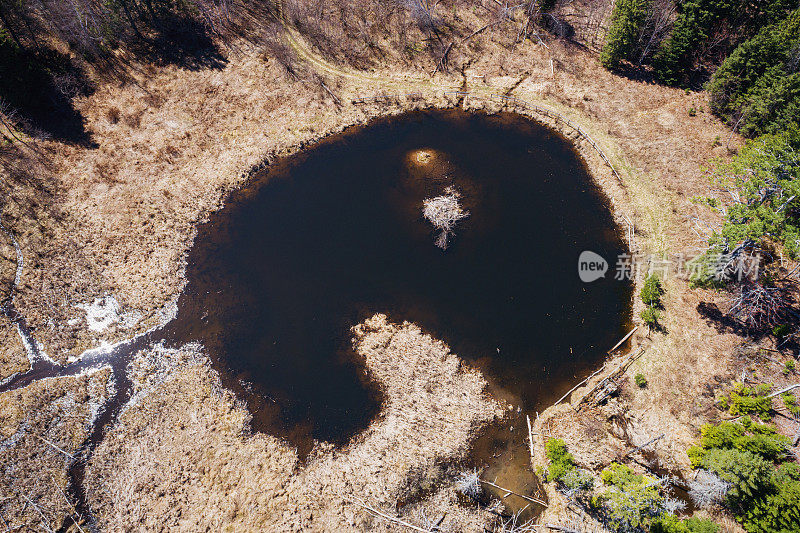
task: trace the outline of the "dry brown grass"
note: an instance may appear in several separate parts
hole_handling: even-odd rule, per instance
[[[218,378],[192,350],[170,355],[173,364],[165,379],[148,390],[124,414],[97,451],[87,473],[90,500],[104,531],[121,531],[135,524],[147,530],[179,530],[362,531],[380,526],[352,501],[355,497],[387,510],[441,476],[440,462],[460,457],[478,428],[502,412],[498,404],[486,396],[484,380],[477,371],[464,367],[445,345],[420,332],[415,326],[390,324],[379,314],[355,329],[357,352],[363,357],[367,370],[386,393],[381,418],[340,451],[320,442],[305,465],[298,464],[295,451],[272,436],[248,434],[248,414],[227,391],[221,390]],[[463,509],[448,515],[448,524],[476,526],[487,521],[487,514]],[[447,511],[454,498],[452,490],[443,490],[433,500],[421,502],[431,513]]]
[[[242,185],[252,164],[296,151],[309,142],[375,116],[428,105],[453,106],[457,99],[442,96],[442,89],[461,85],[482,95],[505,92],[550,107],[577,121],[610,154],[624,181],[621,185],[585,143],[575,141],[617,212],[635,219],[638,243],[644,252],[687,252],[701,243],[691,229],[692,197],[708,189],[700,168],[711,156],[725,156],[726,148],[712,146],[716,136],[727,139],[727,129],[706,112],[690,118],[687,109],[705,107],[705,97],[617,76],[601,68],[594,54],[574,44],[548,39],[549,50],[530,41],[514,45],[517,21],[493,26],[450,53],[449,72],[430,77],[436,54],[396,55],[396,43],[379,41],[387,53],[366,72],[315,60],[301,68],[300,49],[279,45],[256,48],[248,42],[227,51],[229,62],[222,70],[184,70],[171,66],[133,68],[124,84],[106,84],[76,101],[96,148],[39,142],[47,163],[32,175],[42,178],[3,192],[2,220],[11,220],[27,258],[18,304],[50,356],[61,361],[93,344],[99,337],[67,319],[83,317],[74,305],[105,294],[115,295],[125,310],[140,310],[145,317],[132,331],[114,327],[98,336],[114,341],[159,322],[159,310],[183,288],[183,262],[198,222],[220,205],[227,191]],[[488,413],[462,403],[409,405],[400,400],[348,450],[322,453],[305,468],[298,467],[294,453],[270,436],[247,436],[247,417],[203,364],[183,368],[124,416],[98,450],[91,475],[92,503],[111,530],[126,528],[126,512],[140,517],[143,527],[158,529],[164,524],[189,529],[199,524],[261,527],[265,524],[334,524],[356,529],[367,518],[334,496],[315,504],[319,491],[364,490],[365,479],[379,478],[373,503],[389,504],[411,468],[426,470],[436,458],[460,453],[472,427]],[[666,302],[666,331],[635,342],[650,344],[646,354],[628,372],[643,371],[651,385],[628,396],[627,415],[639,436],[670,429],[662,451],[674,464],[685,465],[684,449],[708,414],[708,384],[730,376],[729,350],[738,340],[731,334],[720,335],[699,317],[696,304],[715,295],[693,291],[682,281],[669,281]],[[416,413],[446,413],[453,418],[453,439],[436,449],[420,448],[401,432],[381,441],[390,431],[386,416],[404,428]],[[442,15],[463,35],[493,19],[493,7],[454,11],[443,3]],[[3,322],[0,379],[26,365],[14,330]],[[380,93],[419,92],[423,95],[361,105],[351,100]],[[319,71],[344,105],[339,108],[308,72]],[[469,384],[472,398],[480,378],[469,373],[453,378]],[[468,99],[464,106],[500,110],[500,104]],[[5,164],[0,169],[0,188],[14,176]],[[421,430],[428,436],[444,419],[429,424],[420,418]],[[154,460],[164,467],[137,478]],[[56,200],[35,206],[42,190]],[[458,413],[474,413],[469,425]],[[597,423],[587,420],[579,427],[596,428]]]
[[[74,514],[66,496],[68,483],[67,470],[72,459],[66,455],[78,456],[80,447],[87,437],[90,425],[104,396],[108,372],[101,371],[89,376],[40,381],[20,390],[0,395],[0,523],[10,530],[33,531],[45,526],[54,530],[59,528],[64,517]]]

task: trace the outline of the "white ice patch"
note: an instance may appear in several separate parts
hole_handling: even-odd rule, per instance
[[[158,310],[157,314],[158,320],[160,324],[165,325],[171,321],[176,318],[178,311],[178,307],[177,303],[178,299],[178,296],[175,296],[174,298],[165,304],[165,306]]]
[[[79,304],[74,307],[82,309],[86,312],[86,320],[89,331],[98,332],[103,331],[113,324],[117,324],[122,328],[128,329],[137,324],[142,318],[142,314],[136,311],[122,312],[121,307],[117,300],[112,296],[105,296],[101,298],[97,298],[91,303]],[[68,324],[73,325],[71,319]]]
[[[120,321],[120,308],[119,304],[115,298],[111,296],[105,296],[102,298],[96,298],[92,304],[80,304],[75,307],[83,309],[86,313],[86,320],[89,331],[99,332],[104,330],[111,325]]]

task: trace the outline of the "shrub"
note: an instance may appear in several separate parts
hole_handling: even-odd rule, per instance
[[[691,447],[688,452],[694,468],[701,467],[717,476],[718,480],[714,481],[710,474],[703,475],[712,482],[701,482],[699,487],[692,487],[692,492],[700,491],[704,501],[712,502],[725,492],[725,502],[748,532],[787,532],[800,530],[800,466],[793,462],[782,464],[776,469],[774,464],[785,459],[789,441],[785,436],[778,434],[773,426],[756,424],[746,418],[740,423],[724,422],[716,426],[708,424],[701,429],[702,436],[700,446]],[[720,486],[720,480],[726,482],[728,486]]]
[[[753,141],[747,142],[729,162],[718,161],[710,173],[711,182],[717,187],[734,191],[741,199],[725,209],[718,205],[725,217],[722,229],[711,237],[710,244],[717,252],[730,252],[745,241],[760,244],[764,241],[779,242],[790,257],[796,257],[800,243],[800,157],[797,152],[800,147],[800,129],[794,128],[777,135],[764,135]],[[766,189],[770,189],[770,194],[761,194]]]
[[[561,482],[565,476],[576,469],[574,458],[567,450],[565,442],[562,439],[554,438],[547,441],[545,448],[547,457],[550,463],[547,474],[547,480],[553,482]]]
[[[690,260],[687,265],[691,266],[691,273],[689,277],[690,287],[694,288],[715,289],[719,289],[725,286],[725,279],[722,272],[719,271],[717,247],[713,246],[702,254]],[[700,199],[716,209],[717,205],[716,199],[710,198]]]
[[[688,115],[691,117],[695,117],[697,114],[697,110],[694,106],[690,107],[688,111]]]
[[[691,517],[691,518],[681,519],[673,515],[665,514],[653,521],[650,531],[652,533],[719,533],[720,527],[712,521],[708,519]]]
[[[745,417],[742,422],[722,422],[718,424],[706,424],[701,429],[701,438],[699,446],[692,446],[687,452],[694,468],[703,466],[705,458],[709,451],[715,449],[746,451],[757,455],[769,461],[779,460],[785,456],[789,439],[783,435],[779,434],[773,426],[765,424],[756,424]]]
[[[763,384],[754,388],[745,386],[744,384],[738,383],[730,393],[729,398],[729,413],[733,415],[744,415],[755,414],[764,421],[772,419],[772,400],[767,397],[772,386]]]
[[[640,297],[645,304],[651,307],[659,307],[661,304],[661,297],[664,292],[660,279],[656,276],[650,273],[645,280],[642,288],[640,292]]]
[[[656,328],[661,317],[661,314],[660,310],[652,307],[649,307],[640,312],[640,316],[643,321],[651,328]]]
[[[608,69],[616,69],[623,59],[629,59],[634,51],[647,15],[649,0],[617,0],[614,5],[610,27],[601,54],[601,63]]]
[[[800,530],[800,467],[794,463],[787,463],[775,469],[772,463],[752,453],[735,450],[712,450],[705,459],[706,466],[732,485],[727,498],[728,504],[734,512],[737,518],[749,532],[784,532]]]
[[[591,491],[594,487],[594,479],[590,472],[582,469],[574,468],[561,477],[561,482],[565,489],[572,492],[574,491],[578,492]]]
[[[788,392],[781,395],[782,399],[786,408],[792,415],[796,417],[800,417],[800,405],[798,405],[796,397],[793,393]]]
[[[791,327],[785,324],[781,324],[776,326],[772,330],[772,332],[775,337],[782,338],[790,334],[791,332]]]
[[[644,375],[640,373],[638,373],[634,376],[634,380],[636,384],[639,388],[643,388],[647,386],[648,382]]]
[[[728,500],[734,504],[739,504],[744,501],[751,499],[764,492],[769,488],[773,466],[771,462],[752,452],[735,449],[711,449],[703,459],[703,466],[731,484],[728,494]]]
[[[773,472],[767,492],[759,497],[741,502],[738,517],[747,531],[783,532],[800,531],[800,467],[795,463],[785,463]]]
[[[653,518],[663,513],[664,499],[652,483],[653,479],[633,473],[629,466],[613,463],[601,472],[601,478],[605,484],[611,485],[611,489],[603,493],[602,504],[606,509],[610,523],[615,529],[625,531],[630,530],[645,529]]]

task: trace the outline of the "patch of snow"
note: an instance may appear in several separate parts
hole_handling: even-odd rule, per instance
[[[0,387],[4,386],[5,385],[15,378],[19,373],[20,372],[15,372],[0,381]]]
[[[96,298],[93,303],[76,305],[77,308],[83,309],[86,313],[87,326],[90,331],[99,332],[104,330],[111,325],[120,321],[120,306],[116,299],[112,296],[105,296],[102,298]]]
[[[143,316],[141,312],[135,311],[130,311],[121,314],[119,318],[119,325],[123,328],[128,329],[134,326],[141,320]]]
[[[158,322],[161,326],[165,325],[171,321],[176,318],[178,311],[178,296],[176,295],[172,300],[166,303],[164,307],[157,311]]]

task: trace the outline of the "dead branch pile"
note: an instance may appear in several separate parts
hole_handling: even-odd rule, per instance
[[[779,323],[790,303],[784,290],[778,287],[768,287],[756,282],[743,284],[731,299],[728,314],[742,321],[749,329],[760,329],[773,326]]]
[[[435,242],[437,246],[443,249],[447,248],[449,236],[454,233],[454,228],[457,222],[469,216],[469,212],[462,209],[459,201],[460,195],[454,187],[446,187],[444,195],[423,200],[423,216],[441,231]]]

